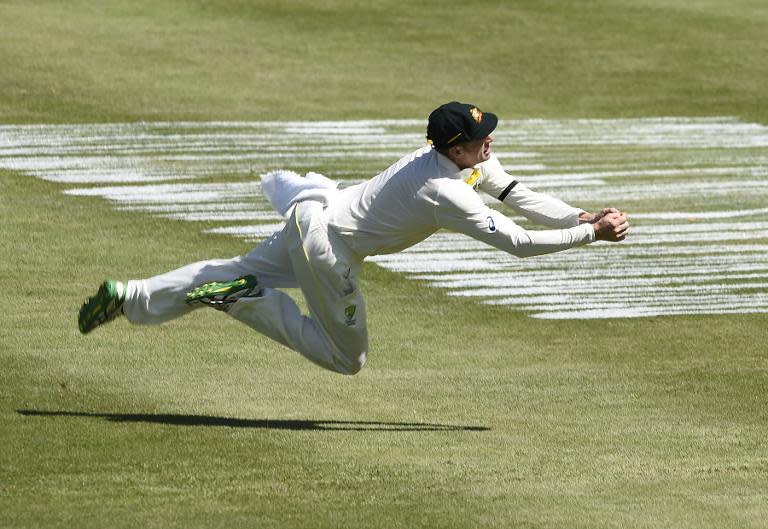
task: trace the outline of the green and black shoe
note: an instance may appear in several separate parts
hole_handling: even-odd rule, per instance
[[[121,314],[126,292],[126,286],[121,282],[109,279],[102,283],[95,295],[86,299],[80,309],[78,321],[80,333],[86,334],[102,324],[111,321]]]
[[[192,305],[200,303],[207,305],[220,310],[225,310],[235,302],[241,298],[246,297],[257,297],[263,293],[256,277],[252,275],[247,275],[229,282],[213,282],[202,285],[186,295],[186,303]]]

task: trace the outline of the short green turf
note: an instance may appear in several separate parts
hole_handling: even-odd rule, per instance
[[[3,0],[0,4],[0,122],[76,122],[152,119],[219,119],[278,120],[282,119],[409,118],[424,116],[441,101],[456,98],[496,110],[503,117],[596,117],[676,115],[736,115],[768,120],[768,95],[764,82],[768,74],[768,40],[765,35],[768,7],[762,0],[587,0],[572,3],[560,0],[405,2],[401,0],[362,1],[358,0],[228,0],[104,2]]]
[[[82,337],[76,327],[78,305],[106,277],[146,277],[198,259],[241,254],[249,248],[236,239],[200,233],[200,226],[117,211],[99,198],[63,196],[61,187],[17,172],[0,171],[0,506],[0,527],[512,528],[759,528],[768,516],[768,359],[765,315],[668,317],[606,321],[539,321],[510,310],[468,303],[367,264],[364,273],[371,337],[370,363],[354,378],[328,373],[214,311],[201,310],[167,325],[138,328],[121,319]],[[447,98],[472,101],[505,117],[579,117],[732,115],[766,123],[768,64],[765,60],[768,9],[758,1],[461,2],[414,6],[404,2],[0,2],[0,123],[61,123],[133,120],[246,119],[253,120],[421,117]]]

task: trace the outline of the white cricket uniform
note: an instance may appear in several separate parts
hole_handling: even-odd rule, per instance
[[[203,283],[229,280],[253,273],[264,288],[261,297],[242,298],[232,305],[227,314],[293,349],[324,368],[349,375],[358,372],[367,360],[368,344],[365,304],[356,280],[365,256],[397,252],[420,242],[441,228],[463,233],[516,256],[523,257],[556,252],[596,240],[591,223],[578,224],[579,210],[557,199],[530,190],[505,172],[495,156],[473,168],[461,170],[449,159],[428,146],[407,155],[371,180],[339,191],[308,182],[304,189],[290,187],[290,195],[278,209],[288,209],[289,217],[285,226],[247,254],[232,259],[198,262],[147,280],[128,281],[124,314],[134,323],[158,324],[193,310],[185,302],[185,294]],[[507,217],[485,205],[475,189],[485,191],[527,218],[553,229],[532,231],[522,228]],[[300,286],[310,311],[310,317],[303,315],[293,300],[277,288]],[[281,181],[296,183],[295,173],[271,174],[268,196],[273,203],[275,181],[279,195]]]

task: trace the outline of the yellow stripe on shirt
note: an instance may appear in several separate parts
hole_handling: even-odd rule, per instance
[[[464,180],[465,183],[471,186],[473,186],[478,179],[480,178],[481,174],[479,170],[478,169],[474,169],[471,174],[468,178]]]

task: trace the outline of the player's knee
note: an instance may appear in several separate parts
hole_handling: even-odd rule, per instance
[[[360,372],[364,366],[367,360],[367,352],[363,352],[353,356],[352,355],[345,357],[344,362],[339,362],[338,364],[339,372],[346,375],[354,375]]]

